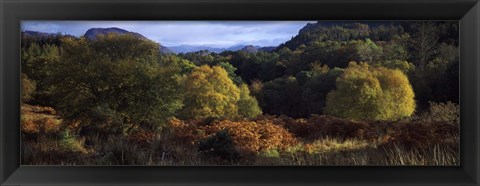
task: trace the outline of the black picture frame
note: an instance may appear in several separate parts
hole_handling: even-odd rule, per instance
[[[0,185],[226,185],[479,185],[480,181],[480,137],[479,117],[480,75],[480,4],[478,0],[307,0],[138,0],[0,0],[0,120]],[[346,166],[340,167],[327,166],[315,167],[259,167],[241,166],[159,167],[137,166],[20,166],[20,136],[19,132],[20,110],[20,20],[458,20],[460,24],[460,92],[461,122],[461,165],[448,167],[421,166],[413,167],[378,167],[370,166],[350,167]]]

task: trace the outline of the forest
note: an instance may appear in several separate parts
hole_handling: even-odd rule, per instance
[[[161,166],[206,165],[251,165],[260,166],[283,165],[334,166],[379,165],[383,166],[414,165],[460,166],[459,51],[459,23],[455,21],[320,21],[306,25],[293,37],[278,46],[266,49],[245,48],[240,50],[216,52],[205,50],[184,53],[162,52],[163,45],[136,34],[116,33],[98,34],[95,38],[79,37],[62,34],[30,34],[22,31],[21,46],[21,103],[22,165],[138,165]]]

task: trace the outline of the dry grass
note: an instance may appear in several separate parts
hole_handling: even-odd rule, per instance
[[[194,165],[315,165],[343,166],[366,165],[459,165],[459,124],[442,121],[364,122],[351,121],[334,117],[315,115],[309,118],[299,119],[271,116],[263,116],[251,121],[184,121],[176,119],[171,119],[167,128],[161,132],[138,129],[127,135],[100,134],[80,136],[75,125],[62,123],[52,108],[26,105],[22,105],[22,164],[33,165],[150,165],[171,166]],[[236,160],[220,156],[212,156],[199,149],[199,144],[222,131],[226,131],[226,135],[231,137],[234,150],[240,155]]]

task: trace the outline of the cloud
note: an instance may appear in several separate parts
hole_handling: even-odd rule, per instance
[[[118,27],[130,31],[139,33],[155,41],[167,46],[188,45],[205,45],[219,47],[227,47],[239,44],[251,44],[265,46],[274,46],[289,40],[292,36],[296,35],[300,29],[308,23],[314,21],[22,21],[22,30],[28,30],[52,33],[60,33],[81,36],[90,28],[99,28]]]

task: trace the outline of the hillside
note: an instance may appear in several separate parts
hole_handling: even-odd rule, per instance
[[[94,39],[99,35],[103,35],[111,33],[120,34],[127,34],[140,38],[150,40],[144,36],[140,34],[135,32],[131,32],[126,30],[114,27],[110,27],[112,28],[92,28],[88,30],[87,31],[83,36],[89,39]],[[166,54],[173,53],[173,51],[166,47],[160,44],[160,52]]]
[[[290,40],[280,45],[277,49],[277,51],[285,46],[291,50],[295,50],[298,46],[303,45],[309,45],[317,41],[326,41],[330,40],[339,41],[345,41],[357,39],[362,39],[371,38],[372,34],[370,33],[379,31],[386,32],[390,32],[393,34],[397,34],[403,30],[399,23],[400,22],[384,21],[338,21],[319,21],[316,23],[308,23],[304,28],[300,29],[298,34]]]

